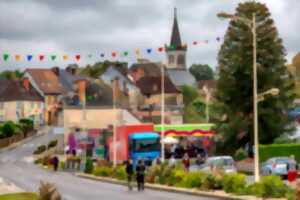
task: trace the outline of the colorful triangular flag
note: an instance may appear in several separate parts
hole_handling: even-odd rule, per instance
[[[51,60],[55,60],[56,59],[56,55],[51,55]]]
[[[4,61],[7,61],[9,58],[9,54],[4,54],[3,57]]]
[[[34,55],[27,55],[27,60],[30,61],[32,60],[33,56]]]

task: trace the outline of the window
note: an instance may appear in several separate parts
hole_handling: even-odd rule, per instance
[[[133,151],[136,152],[144,152],[159,151],[160,149],[160,140],[158,139],[138,139],[133,141]]]
[[[185,56],[183,55],[179,55],[178,58],[178,64],[180,65],[184,65],[185,63]]]
[[[175,59],[174,55],[169,55],[169,63],[171,64],[175,63]]]

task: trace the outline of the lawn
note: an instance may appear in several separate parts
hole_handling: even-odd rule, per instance
[[[38,196],[34,193],[17,193],[15,194],[10,194],[0,195],[0,200],[38,200]]]

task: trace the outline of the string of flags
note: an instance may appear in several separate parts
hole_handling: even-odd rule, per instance
[[[14,54],[4,53],[2,56],[3,61],[15,60],[18,61],[27,61],[29,62],[34,60],[43,61],[47,58],[53,61],[54,61],[59,58],[65,61],[72,59],[76,59],[74,60],[79,61],[83,58],[81,54],[76,54],[71,56],[67,54],[63,54],[62,56],[55,54],[48,55],[44,54],[36,55],[29,54],[29,55]],[[187,48],[187,44],[185,44],[180,47],[172,45],[168,46],[163,46],[156,48],[146,48],[144,52],[142,49],[136,49],[133,51],[135,56],[140,56],[143,52],[150,54],[157,52],[157,53],[161,53],[165,51],[178,49],[179,48]],[[102,53],[98,55],[88,54],[87,57],[90,58],[96,57],[100,56],[101,58],[110,57],[116,58],[117,57],[126,57],[130,55],[130,51],[112,51],[108,53]],[[203,41],[194,41],[190,44],[193,46],[198,46],[202,44],[207,44],[211,42],[209,40],[205,40]],[[216,40],[217,42],[221,42],[221,37],[217,37]]]

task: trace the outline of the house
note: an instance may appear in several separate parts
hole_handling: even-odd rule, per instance
[[[29,118],[33,120],[36,125],[40,125],[44,123],[44,117],[43,113],[44,109],[44,99],[32,86],[27,78],[22,79],[24,80],[0,80],[0,121],[5,121],[10,120],[16,122],[22,118]]]
[[[62,95],[66,92],[63,87],[54,71],[51,69],[33,68],[25,70],[24,78],[25,76],[30,82],[30,83],[36,90],[44,99],[45,106],[44,115],[45,122],[50,125],[53,125],[58,123],[59,116],[61,109],[61,103],[60,99]]]

